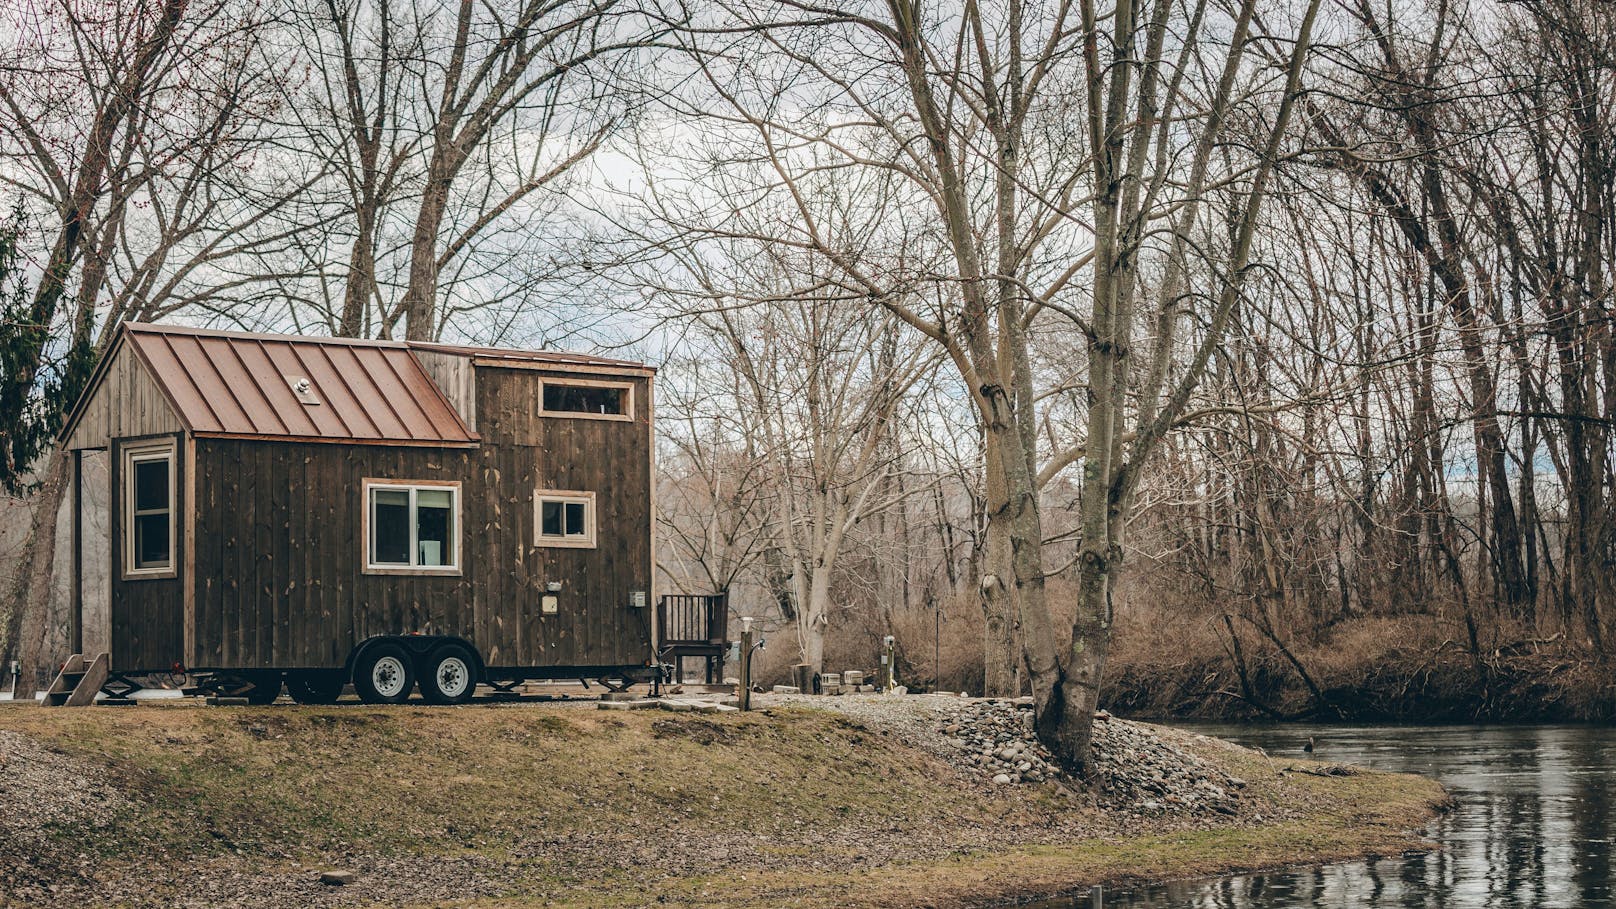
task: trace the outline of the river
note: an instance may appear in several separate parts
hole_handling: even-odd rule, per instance
[[[1303,757],[1309,736],[1317,742],[1313,759],[1359,764],[1377,769],[1421,773],[1438,779],[1457,799],[1457,809],[1434,822],[1427,832],[1445,848],[1432,854],[1176,883],[1102,895],[1102,906],[1160,909],[1356,909],[1379,906],[1418,909],[1590,909],[1616,906],[1616,861],[1611,844],[1616,834],[1616,729],[1560,726],[1516,727],[1253,726],[1195,725],[1194,730],[1267,750],[1272,755]],[[1093,900],[1086,898],[1064,905],[1089,909]]]

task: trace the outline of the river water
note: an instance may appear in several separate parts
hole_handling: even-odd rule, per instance
[[[1193,729],[1281,755],[1353,763],[1378,769],[1421,773],[1439,779],[1458,801],[1457,809],[1436,821],[1427,832],[1445,848],[1428,855],[1169,884],[1102,896],[1102,906],[1162,909],[1358,909],[1377,906],[1416,909],[1577,909],[1616,906],[1616,860],[1612,846],[1616,822],[1616,729],[1580,727],[1457,727],[1243,726],[1197,725]],[[1089,909],[1094,903],[1086,898],[1065,905]],[[1312,756],[1302,751],[1310,736],[1317,742]]]

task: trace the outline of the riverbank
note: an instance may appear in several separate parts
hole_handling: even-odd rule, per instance
[[[1228,624],[1188,613],[1175,616],[1155,611],[1122,623],[1107,671],[1105,703],[1120,715],[1145,718],[1240,722],[1305,721],[1374,723],[1616,723],[1616,662],[1599,663],[1557,637],[1547,640],[1502,638],[1480,642],[1479,652],[1471,652],[1463,632],[1434,616],[1359,617],[1337,623],[1316,643],[1285,639],[1284,651],[1243,622],[1233,624],[1241,643],[1232,647]]]
[[[976,758],[1010,706],[973,707],[970,731],[960,721],[958,699],[914,697],[901,699],[830,699],[843,713],[777,704],[750,714],[704,715],[527,705],[454,709],[152,706],[51,711],[23,706],[0,709],[0,889],[6,905],[321,906],[464,904],[483,907],[754,906],[970,906],[1058,895],[1099,883],[1176,878],[1423,848],[1415,830],[1446,802],[1440,787],[1420,777],[1342,770],[1330,765],[1275,759],[1206,736],[1115,720],[1115,770],[1133,778],[1160,772],[1162,783],[1107,796],[1052,779],[995,782]],[[1180,798],[1180,772],[1187,781],[1225,780],[1226,799]],[[336,868],[356,872],[348,887],[322,886],[318,873]]]

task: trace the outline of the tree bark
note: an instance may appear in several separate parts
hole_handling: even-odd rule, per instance
[[[51,655],[43,653],[50,590],[54,571],[60,510],[67,491],[70,460],[54,450],[46,456],[40,474],[40,484],[33,497],[29,531],[23,542],[24,567],[15,580],[7,598],[7,615],[4,641],[0,641],[0,659],[17,659],[22,666],[17,693],[19,698],[33,695],[38,675]]]

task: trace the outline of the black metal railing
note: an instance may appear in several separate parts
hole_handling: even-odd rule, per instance
[[[727,593],[712,594],[674,594],[661,596],[658,604],[658,624],[662,646],[689,645],[722,645],[727,641],[728,612]]]

